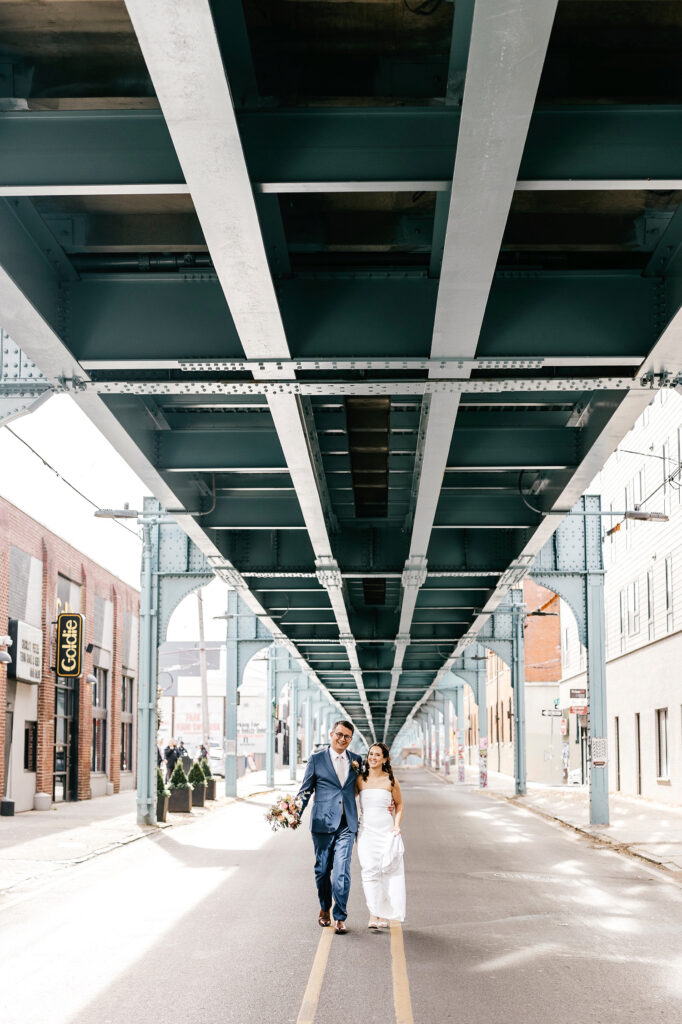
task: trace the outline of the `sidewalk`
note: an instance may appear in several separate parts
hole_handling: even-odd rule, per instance
[[[234,802],[233,798],[223,796],[203,808],[194,808],[191,814],[169,814],[167,823],[159,827],[136,825],[136,791],[130,790],[111,796],[76,802],[53,805],[50,811],[40,812],[30,811],[0,819],[0,895],[32,881],[44,879],[60,869],[81,863],[146,836],[157,837],[162,829],[187,824]],[[238,783],[239,799],[268,792],[264,770],[243,776]],[[291,785],[288,767],[276,771],[275,784],[276,789],[288,789]],[[224,787],[224,779],[218,778],[217,793]],[[299,765],[299,779],[304,769]]]
[[[557,821],[595,841],[648,862],[673,874],[682,881],[682,808],[618,794],[610,794],[611,825],[589,825],[589,793],[587,787],[579,786],[553,787],[539,784],[529,783],[527,796],[514,797],[514,779],[508,776],[488,771],[488,790],[479,792],[501,799],[512,800],[545,817]],[[472,788],[478,787],[478,769],[466,764],[466,787]],[[456,773],[445,777],[441,771],[436,773],[444,782],[456,784]]]

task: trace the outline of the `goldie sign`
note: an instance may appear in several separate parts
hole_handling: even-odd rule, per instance
[[[65,612],[58,615],[57,622],[57,654],[56,659],[57,675],[64,678],[77,677],[81,675],[83,624],[83,616],[78,613]]]

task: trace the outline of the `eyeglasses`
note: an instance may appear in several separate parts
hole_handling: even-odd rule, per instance
[[[343,740],[348,742],[352,739],[352,734],[348,734],[337,732],[331,734],[340,741]]]

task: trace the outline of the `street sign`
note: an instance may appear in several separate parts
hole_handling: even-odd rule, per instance
[[[577,706],[571,706],[569,710],[571,714],[575,714],[581,716],[587,715],[588,710],[586,705],[579,705]]]
[[[542,716],[549,717],[557,717],[561,718],[563,715],[562,709],[552,708],[550,709],[542,709]]]
[[[58,614],[57,623],[56,668],[57,676],[64,678],[75,678],[81,675],[83,636],[83,615],[76,613],[67,612]]]
[[[587,694],[586,689],[570,688],[570,700],[579,700],[581,699],[586,700]]]
[[[560,732],[562,736],[566,736],[568,732],[568,720],[563,716],[560,723]]]

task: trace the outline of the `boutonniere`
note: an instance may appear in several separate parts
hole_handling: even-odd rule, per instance
[[[358,761],[356,760],[352,760],[351,763],[351,767],[353,771],[354,771],[356,775],[360,773],[360,765]]]

